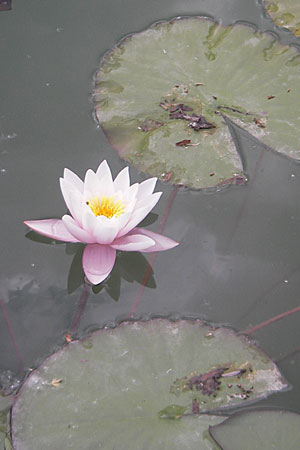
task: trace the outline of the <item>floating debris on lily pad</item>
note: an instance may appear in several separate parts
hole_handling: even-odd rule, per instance
[[[300,34],[300,4],[298,0],[265,0],[264,3],[267,12],[270,16],[277,26],[287,28],[298,37]]]
[[[300,159],[299,95],[300,89],[299,69],[300,54],[296,48],[280,44],[272,34],[260,32],[248,25],[240,24],[224,27],[206,18],[194,17],[156,23],[145,31],[126,37],[103,58],[96,76],[94,98],[97,118],[112,145],[126,161],[130,162],[143,172],[174,184],[182,184],[196,189],[213,187],[223,184],[239,184],[245,182],[241,160],[225,120],[225,116],[274,149],[296,159]],[[190,143],[180,146],[180,142]]]
[[[261,398],[286,387],[286,383],[275,365],[265,353],[244,336],[238,336],[232,329],[211,327],[198,320],[180,320],[175,322],[164,319],[155,319],[147,321],[125,321],[115,328],[109,328],[98,331],[81,341],[73,341],[51,356],[38,368],[29,375],[19,392],[12,411],[12,435],[15,449],[47,450],[69,448],[77,449],[92,448],[127,450],[158,449],[186,450],[207,449],[203,436],[209,425],[214,425],[223,421],[225,417],[206,413],[218,412],[224,414],[227,407],[234,405],[245,405],[250,401]],[[53,379],[64,380],[54,389]]]
[[[209,431],[211,435],[218,444],[222,450],[251,450],[255,449],[272,450],[295,450],[299,448],[300,438],[300,415],[296,413],[285,410],[280,410],[263,409],[259,410],[243,411],[232,416],[222,423],[218,425],[209,427]]]

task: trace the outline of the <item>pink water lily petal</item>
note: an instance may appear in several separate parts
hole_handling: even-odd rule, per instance
[[[111,244],[114,240],[119,230],[117,223],[113,219],[109,219],[104,216],[99,216],[97,217],[90,213],[86,212],[83,218],[83,224],[85,229],[89,231],[89,232],[94,238],[94,242],[102,245]]]
[[[82,215],[82,210],[83,196],[76,188],[75,191],[72,184],[62,178],[60,178],[60,185],[62,193],[63,196],[67,207],[69,211],[75,220],[81,225],[82,221],[81,219]]]
[[[61,219],[45,219],[43,220],[33,220],[24,222],[27,226],[36,232],[47,237],[61,241],[70,242],[81,242],[71,234],[67,229],[65,225]]]
[[[75,190],[76,188],[79,192],[83,193],[83,182],[75,173],[70,170],[66,168],[65,167],[63,177],[65,180],[66,181],[72,185]]]
[[[138,193],[139,188],[139,184],[138,183],[134,183],[136,184],[131,185],[128,189],[126,193],[127,198],[136,198]]]
[[[143,207],[134,210],[130,219],[124,228],[119,232],[118,237],[122,237],[130,231],[140,223],[148,214],[153,208],[159,200],[160,197],[162,193],[158,191],[158,193],[151,194],[153,195],[146,201],[145,200],[145,204]]]
[[[114,195],[115,193],[113,181],[112,182],[111,176],[107,175],[105,175],[99,182],[100,187],[98,191],[97,190],[97,195],[100,199],[103,195],[110,197]]]
[[[118,231],[125,226],[128,222],[132,214],[132,212],[130,209],[129,211],[122,214],[118,217],[113,219],[113,220],[116,224],[118,227]]]
[[[92,169],[88,169],[85,175],[84,184],[84,196],[86,197],[95,196],[98,191],[100,190],[101,186],[101,185],[97,176]]]
[[[141,234],[127,234],[127,235],[115,240],[110,246],[115,249],[117,250],[128,251],[143,251],[143,250],[148,248],[154,246],[155,242],[154,240],[149,237],[146,236]]]
[[[154,252],[167,250],[175,247],[180,244],[179,243],[165,236],[151,231],[143,228],[136,228],[130,232],[136,234],[134,235],[140,234],[144,236],[147,236],[152,239],[155,243],[156,244],[152,247],[148,247],[150,248],[143,250],[143,252]]]
[[[67,181],[63,178],[61,178],[59,179],[61,191],[66,205],[71,214],[73,215],[72,208],[70,201],[70,193],[72,192],[73,186],[72,184]]]
[[[157,178],[153,178],[143,181],[140,185],[139,183],[138,197],[138,201],[141,200],[142,200],[149,195],[152,194],[156,184],[157,180]]]
[[[161,196],[161,192],[153,193],[157,181],[154,177],[139,184],[137,183],[130,186],[130,179],[128,167],[124,168],[114,180],[107,162],[103,161],[99,166],[96,173],[90,169],[86,172],[84,182],[69,169],[64,169],[64,175],[60,180],[62,194],[71,215],[64,215],[61,220],[57,219],[26,221],[25,224],[37,232],[51,238],[67,242],[81,242],[87,244],[83,254],[83,267],[88,280],[94,284],[99,284],[108,276],[112,269],[116,258],[116,250],[152,252],[165,250],[175,247],[178,243],[164,236],[144,229],[136,227],[148,214],[156,204]],[[89,201],[102,203],[104,196],[109,196],[112,203],[119,202],[124,207],[118,217],[103,210],[96,211],[93,204],[89,206]],[[112,215],[111,219],[102,214]],[[102,213],[97,216],[93,213]]]
[[[103,245],[107,245],[112,243],[116,237],[119,230],[118,226],[109,219],[103,216],[101,217],[101,216],[96,218],[98,223],[98,224],[93,231],[93,234],[95,238],[97,243]]]
[[[95,243],[95,238],[87,231],[81,228],[77,223],[72,217],[68,215],[64,215],[62,218],[63,223],[64,223],[67,230],[79,241],[83,243]]]
[[[83,265],[83,269],[88,280],[93,284],[98,284],[102,282],[110,273],[114,265],[115,260],[116,256],[116,250],[108,246],[104,246],[97,244],[90,244],[85,247],[83,254],[82,261]]]
[[[111,171],[108,164],[106,160],[104,160],[99,166],[96,172],[96,174],[98,178],[100,181],[101,183],[103,178],[108,177],[109,180],[110,178],[111,183],[113,182],[112,177]]]
[[[122,191],[123,191],[129,188],[130,182],[129,171],[128,167],[125,167],[117,176],[114,181],[114,187],[115,191],[121,190]]]
[[[73,217],[80,227],[82,227],[82,218],[84,211],[87,206],[85,203],[83,195],[77,191],[74,191],[70,193],[69,198],[69,203],[71,208],[70,211]]]
[[[122,200],[125,205],[125,209],[126,213],[130,213],[131,216],[134,210],[135,210],[136,204],[136,197],[134,196],[133,195],[130,199],[126,194],[123,196],[123,200]]]

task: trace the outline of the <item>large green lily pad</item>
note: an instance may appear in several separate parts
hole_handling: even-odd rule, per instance
[[[297,36],[300,36],[300,4],[298,0],[265,0],[265,6],[266,10],[276,25],[280,27],[284,27],[288,29]]]
[[[299,448],[300,438],[300,415],[296,413],[284,410],[253,410],[236,414],[220,424],[209,428],[210,433],[222,450],[251,450],[255,449],[272,450],[295,450]]]
[[[242,405],[284,388],[286,384],[275,365],[266,354],[244,336],[238,336],[234,331],[224,328],[212,328],[198,320],[182,320],[175,322],[164,319],[155,319],[145,322],[125,322],[113,329],[104,329],[94,333],[84,340],[71,343],[50,357],[28,377],[20,391],[12,410],[12,427],[13,443],[16,450],[31,449],[107,449],[130,450],[153,449],[191,450],[207,449],[204,432],[208,427],[221,422],[225,417],[205,414],[211,412],[223,412],[232,405]]]
[[[242,24],[223,27],[205,18],[193,17],[155,24],[145,31],[126,37],[102,59],[96,78],[95,101],[97,118],[110,141],[122,157],[146,173],[197,189],[225,183],[242,183],[244,179],[242,163],[224,118],[226,116],[269,146],[295,159],[300,159],[299,95],[300,89],[299,67],[300,63],[300,54],[295,48],[282,45],[271,34],[259,32],[252,27]]]

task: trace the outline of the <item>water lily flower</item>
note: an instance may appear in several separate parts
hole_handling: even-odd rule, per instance
[[[70,214],[65,215],[60,219],[31,220],[23,222],[33,230],[45,236],[58,240],[68,242],[79,242],[87,244],[84,250],[82,261],[85,274],[88,280],[93,284],[99,284],[109,275],[114,265],[116,256],[116,250],[154,252],[166,250],[175,247],[178,243],[167,237],[137,226],[148,214],[157,203],[162,193],[160,192],[153,193],[157,179],[152,178],[140,183],[130,184],[130,180],[128,167],[123,169],[114,180],[107,162],[104,160],[97,169],[96,174],[92,169],[87,170],[84,181],[69,169],[64,169],[64,175],[60,180],[61,191]]]

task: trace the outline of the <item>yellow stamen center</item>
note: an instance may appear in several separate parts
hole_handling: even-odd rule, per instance
[[[123,214],[125,209],[125,205],[121,201],[117,200],[117,202],[114,197],[101,196],[101,203],[98,197],[95,197],[90,200],[86,201],[87,206],[88,205],[95,216],[100,216],[102,215],[110,219],[114,217],[116,218]]]

